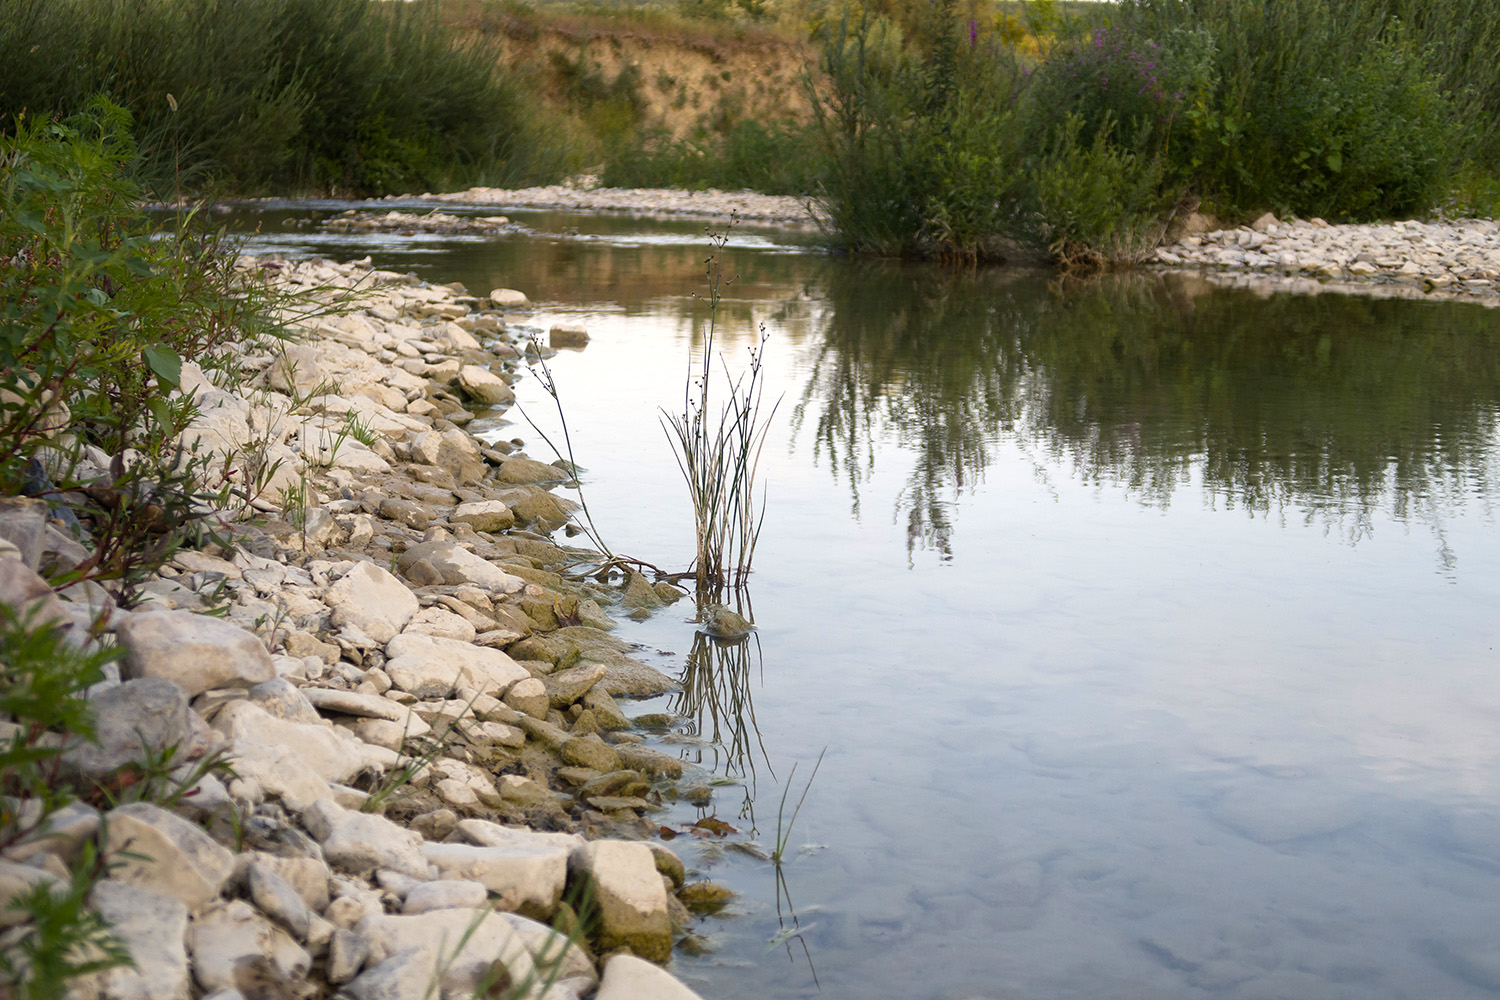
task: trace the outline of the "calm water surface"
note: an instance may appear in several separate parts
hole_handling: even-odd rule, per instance
[[[1476,306],[1235,294],[1147,277],[1063,287],[1034,272],[949,275],[932,269],[833,261],[776,230],[740,230],[731,240],[720,332],[736,369],[764,323],[771,392],[781,398],[762,468],[770,499],[751,595],[760,633],[746,647],[697,648],[682,606],[621,629],[648,661],[688,680],[688,694],[644,705],[692,715],[666,745],[723,779],[711,811],[677,807],[657,818],[679,824],[712,811],[738,829],[725,843],[675,839],[690,867],[743,893],[724,915],[701,923],[704,955],[679,954],[674,969],[708,998],[1469,998],[1500,992],[1500,534],[1496,530],[1500,315]],[[594,341],[553,361],[588,498],[610,546],[666,567],[686,566],[693,529],[658,411],[681,406],[684,375],[705,323],[702,225],[514,212],[534,233],[491,240],[311,237],[269,212],[257,247],[355,257],[479,291],[516,286],[541,305],[534,325],[581,319]],[[735,842],[773,846],[783,791],[786,817],[827,748],[792,832],[784,878]],[[551,403],[527,380],[521,403],[545,429],[557,426]],[[500,436],[535,437],[514,412]]]

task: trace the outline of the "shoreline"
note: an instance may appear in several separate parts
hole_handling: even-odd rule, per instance
[[[1309,294],[1331,291],[1380,297],[1476,302],[1500,307],[1500,221],[1477,219],[1428,222],[1409,220],[1364,224],[1330,224],[1322,220],[1280,220],[1268,214],[1247,225],[1220,229],[1201,225],[1175,241],[1162,243],[1142,267],[1152,272],[1196,275],[1220,286]],[[815,199],[742,191],[600,188],[584,183],[520,189],[474,188],[459,192],[420,195],[422,199],[472,207],[547,208],[574,211],[602,211],[685,218],[728,217],[732,211],[744,221],[813,228],[820,224]]]
[[[537,1000],[697,998],[664,964],[697,921],[687,906],[728,898],[656,839],[655,811],[680,796],[711,797],[706,772],[647,745],[647,736],[675,720],[659,713],[632,721],[616,700],[670,693],[678,682],[630,655],[634,647],[610,635],[617,616],[647,617],[686,595],[627,569],[602,582],[575,574],[600,567],[601,554],[552,540],[579,508],[553,491],[570,481],[569,470],[484,433],[485,421],[510,407],[528,348],[527,297],[507,288],[479,296],[360,264],[240,257],[242,276],[300,294],[296,315],[282,315],[295,340],[238,343],[239,384],[219,386],[185,362],[180,387],[200,411],[182,438],[232,481],[251,485],[240,506],[208,515],[232,548],[182,549],[142,586],[143,602],[127,612],[94,583],[51,590],[39,575],[83,562],[89,550],[50,524],[47,501],[19,498],[0,502],[0,582],[24,582],[80,639],[97,619],[128,655],[92,694],[104,756],[114,768],[141,748],[182,747],[189,763],[213,764],[172,809],[142,802],[103,810],[79,803],[66,833],[21,844],[35,867],[48,857],[64,867],[85,839],[107,829],[112,852],[129,836],[151,856],[116,869],[92,895],[141,966],[96,974],[91,983],[116,996],[182,996],[243,988],[237,971],[248,962],[298,996],[306,985],[351,996],[419,1000],[440,980],[443,994],[466,995],[497,968]],[[26,551],[8,541],[20,530],[44,541]],[[551,338],[577,346],[581,331],[560,327]],[[576,905],[588,898],[594,920],[585,932]]]

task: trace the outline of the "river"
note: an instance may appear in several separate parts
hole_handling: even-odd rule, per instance
[[[684,716],[659,742],[715,778],[711,806],[674,805],[658,818],[676,826],[711,813],[734,828],[723,838],[673,840],[689,867],[741,894],[721,915],[703,919],[673,969],[709,1000],[816,997],[957,1000],[1486,997],[1500,989],[1500,543],[1495,513],[1500,462],[1500,314],[1474,305],[1217,291],[1191,279],[1137,276],[1076,283],[1026,269],[967,272],[830,258],[794,232],[739,226],[729,236],[718,330],[727,364],[738,371],[764,326],[768,403],[779,400],[761,465],[767,509],[750,592],[758,633],[742,647],[697,647],[682,604],[620,628],[645,660],[689,681],[688,693],[629,708]],[[583,323],[593,340],[550,360],[593,518],[612,548],[669,568],[685,568],[693,547],[690,507],[659,418],[682,405],[684,381],[707,320],[703,223],[512,211],[528,232],[489,238],[328,235],[282,223],[348,207],[317,203],[236,215],[254,250],[351,257],[477,291],[518,287],[539,306],[527,324]],[[554,405],[530,378],[517,385],[522,408],[551,436],[559,427]],[[516,412],[497,433],[553,458]],[[763,860],[800,800],[781,867]]]

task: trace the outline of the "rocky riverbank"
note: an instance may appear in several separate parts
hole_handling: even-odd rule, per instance
[[[473,188],[465,191],[442,194],[423,194],[420,198],[464,205],[480,205],[501,208],[547,208],[574,211],[610,211],[659,216],[681,216],[725,221],[733,215],[741,220],[807,226],[816,225],[818,212],[815,200],[806,197],[770,195],[749,191],[602,188],[591,186],[588,177],[569,184],[519,189]]]
[[[1400,221],[1380,224],[1332,225],[1322,220],[1280,220],[1268,213],[1249,225],[1221,230],[1196,215],[1176,241],[1156,250],[1155,265],[1169,271],[1191,271],[1216,284],[1264,290],[1310,293],[1333,290],[1383,297],[1473,300],[1489,306],[1500,305],[1500,222],[1492,220],[1457,220],[1449,222]]]
[[[136,962],[76,982],[74,996],[163,1000],[338,996],[362,1000],[419,1000],[476,995],[574,1000],[687,1000],[697,995],[661,967],[692,920],[683,899],[724,898],[650,836],[658,827],[645,818],[667,798],[712,794],[678,758],[651,749],[619,700],[668,692],[676,685],[611,635],[614,614],[647,615],[683,594],[623,567],[601,577],[601,555],[554,541],[577,507],[555,491],[572,478],[564,462],[550,464],[493,434],[528,350],[548,350],[524,324],[526,296],[503,288],[480,296],[359,265],[241,259],[242,274],[300,296],[285,318],[296,339],[235,345],[237,382],[219,386],[185,363],[180,384],[200,411],[184,438],[237,500],[210,515],[218,542],[178,553],[140,588],[141,604],[124,611],[96,584],[76,584],[55,593],[45,581],[90,555],[42,499],[0,499],[0,601],[65,623],[74,643],[116,643],[125,654],[91,695],[99,741],[66,752],[67,771],[110,787],[147,758],[172,755],[175,804],[72,804],[46,829],[0,853],[0,905],[36,883],[61,885],[88,843],[119,864],[93,891],[88,904],[111,923]]]

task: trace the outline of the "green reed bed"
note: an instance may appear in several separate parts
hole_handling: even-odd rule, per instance
[[[0,0],[0,115],[12,122],[22,110],[38,115],[77,113],[98,93],[129,109],[136,121],[144,174],[164,189],[216,180],[240,192],[297,191],[378,194],[484,182],[493,185],[552,178],[560,168],[536,127],[531,98],[500,65],[496,46],[480,40],[462,43],[428,2],[376,4],[361,0],[216,0],[187,4],[163,0]]]

